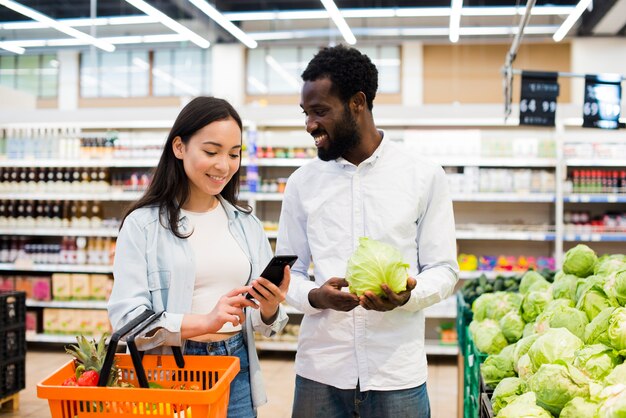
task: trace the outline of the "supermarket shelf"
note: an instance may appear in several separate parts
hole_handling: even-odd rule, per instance
[[[256,347],[258,350],[273,351],[280,351],[295,352],[297,349],[297,342],[293,341],[280,341],[260,340],[255,342]],[[458,355],[458,345],[441,345],[436,341],[426,340],[425,349],[427,355]]]
[[[626,232],[599,233],[567,233],[567,231],[564,235],[564,241],[569,242],[580,242],[578,241],[587,242],[626,242]]]
[[[446,300],[437,304],[428,307],[424,309],[424,313],[426,318],[430,318],[451,319],[456,318],[456,299],[451,296],[450,301]]]
[[[555,202],[555,194],[551,193],[474,193],[469,193],[467,194],[456,194],[452,195],[453,201],[466,202],[513,202],[517,203],[522,202]]]
[[[35,236],[70,236],[77,237],[81,236],[90,237],[116,237],[118,234],[118,229],[108,228],[48,228],[44,227],[40,228],[35,227],[31,228],[6,227],[4,228],[0,228],[0,235],[12,235]]]
[[[523,231],[485,230],[480,231],[476,230],[464,230],[456,229],[456,238],[464,240],[510,240],[514,241],[518,240],[527,241],[555,241],[555,233],[551,232]]]
[[[443,166],[470,166],[493,167],[556,167],[556,159],[552,158],[520,158],[516,157],[504,158],[498,158],[463,156],[454,157],[430,156],[430,159]]]
[[[454,356],[458,354],[458,344],[450,345],[443,345],[439,344],[437,340],[425,340],[425,350],[427,355],[452,355]]]
[[[575,203],[626,203],[626,194],[571,194],[564,197],[564,202]]]
[[[30,299],[26,299],[26,306],[29,307],[57,308],[64,309],[94,309],[105,310],[107,307],[107,302],[99,300],[71,301],[42,301]]]
[[[281,193],[254,193],[256,194],[252,194],[251,198],[257,201],[282,201],[283,199],[283,194]]]
[[[48,192],[46,193],[0,193],[0,199],[9,200],[84,200],[107,201],[132,201],[136,200],[142,196],[144,192],[115,192],[93,193],[78,193]]]
[[[591,159],[580,159],[572,158],[570,159],[565,159],[565,163],[567,166],[598,167],[626,167],[626,159],[597,159],[599,158]]]
[[[303,165],[312,160],[312,158],[259,158],[255,160],[256,166],[269,167],[299,167]],[[244,158],[242,161],[242,166],[246,166],[250,165],[250,159]]]
[[[155,167],[158,162],[158,158],[140,159],[62,159],[14,159],[0,160],[0,167],[15,168],[28,168],[32,167],[57,168],[72,167],[70,168],[97,167],[135,168],[136,167],[148,168]]]
[[[108,265],[81,265],[43,264],[13,263],[0,263],[0,271],[19,271],[42,272],[63,272],[72,273],[77,272],[86,273],[112,273],[112,266]]]
[[[494,279],[499,276],[505,276],[505,277],[518,275],[523,274],[523,272],[511,271],[503,271],[481,270],[475,271],[460,271],[459,278],[463,280],[472,279],[485,275],[486,278],[490,279]]]
[[[274,351],[280,351],[295,352],[297,349],[297,342],[293,341],[284,341],[274,340],[276,341],[268,340],[257,340],[255,343],[257,350]]]

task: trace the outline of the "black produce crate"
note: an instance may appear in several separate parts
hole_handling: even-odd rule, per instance
[[[26,296],[25,292],[19,291],[0,291],[0,329],[4,329],[8,327],[21,324],[25,324],[26,312]]]
[[[480,418],[493,418],[494,414],[489,394],[483,393],[480,396]]]
[[[21,357],[23,358],[0,363],[0,398],[2,398],[18,392],[25,388],[25,357]]]
[[[26,353],[25,327],[22,325],[11,327],[0,330],[0,362],[4,362],[10,360],[24,357]]]
[[[493,388],[485,384],[483,377],[482,379],[482,375],[481,373],[480,384],[480,389],[481,393],[483,393],[487,394],[490,399],[492,395],[495,388]]]

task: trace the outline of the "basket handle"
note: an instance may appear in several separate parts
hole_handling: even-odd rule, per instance
[[[149,384],[146,375],[145,370],[142,363],[143,353],[138,350],[135,341],[136,337],[143,332],[145,328],[161,316],[162,312],[161,313],[155,314],[130,331],[133,332],[127,337],[126,342],[129,349],[138,382],[141,388],[148,388]],[[176,363],[179,368],[184,368],[185,363],[180,346],[170,346]]]
[[[129,336],[127,342],[140,385],[147,388],[148,384],[144,369],[141,362],[142,354],[138,351],[134,341],[136,336],[141,332],[149,325],[161,316],[162,313],[156,313],[151,310],[146,310],[121,328],[113,333],[109,342],[104,362],[100,372],[98,386],[106,387],[117,349],[118,343],[122,338],[136,330],[136,332]],[[172,347],[172,349],[178,368],[184,368],[184,359],[180,347]]]

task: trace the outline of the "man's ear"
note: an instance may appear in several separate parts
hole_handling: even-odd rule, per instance
[[[363,92],[359,91],[352,96],[350,100],[350,106],[352,110],[356,113],[359,113],[364,111],[367,106],[366,96]]]
[[[183,158],[183,149],[184,145],[180,136],[176,136],[173,140],[172,145],[172,149],[174,154],[176,158],[181,159]]]

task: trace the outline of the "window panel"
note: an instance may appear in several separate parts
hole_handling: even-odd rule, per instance
[[[0,56],[0,84],[15,90],[16,76],[16,56]]]
[[[166,81],[172,84],[173,90],[176,96],[186,96],[184,95],[196,96],[201,93],[202,85],[203,62],[202,57],[202,51],[197,49],[189,49],[185,50],[174,50],[174,64],[172,73],[164,75]]]
[[[171,75],[173,71],[172,60],[173,62],[173,52],[170,50],[158,50],[154,52],[154,57],[152,74],[153,82],[153,94],[156,96],[172,96],[174,91],[172,84],[167,81],[167,75]]]
[[[384,93],[400,93],[400,48],[395,46],[382,46],[379,51],[379,57],[376,64],[379,72],[379,92]]]
[[[42,55],[41,60],[40,91],[39,93],[40,97],[46,98],[57,97],[58,93],[58,80],[59,62],[55,55]]]
[[[296,94],[300,92],[301,84],[301,80],[298,73],[299,66],[298,59],[298,49],[294,47],[269,47],[265,59],[265,63],[267,67],[268,75],[268,88],[271,93],[276,94]]]
[[[80,63],[80,91],[81,97],[90,98],[99,96],[98,65],[97,67],[98,57],[96,50],[91,52],[81,54]]]
[[[266,48],[255,48],[257,49],[248,50],[246,86],[246,90],[248,94],[257,95],[261,95],[269,93],[267,82],[267,75],[265,59],[267,52]]]
[[[32,56],[22,55],[17,58],[17,80],[16,89],[27,92],[33,95],[37,96],[39,92],[39,76],[38,72],[39,66],[39,56],[37,55]]]
[[[210,49],[206,49],[202,51],[204,58],[203,83],[203,88],[202,90],[205,95],[212,95],[212,83],[213,77],[212,66],[213,62],[212,57],[212,53]]]
[[[130,95],[133,97],[144,97],[149,95],[149,60],[148,51],[130,51],[130,65],[129,69],[130,73]]]
[[[130,97],[129,74],[129,55],[128,51],[116,51],[114,52],[100,54],[100,58],[99,67],[104,70],[100,74],[100,97]]]

